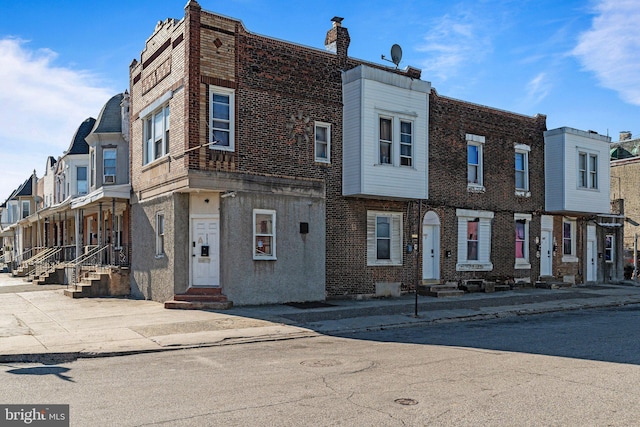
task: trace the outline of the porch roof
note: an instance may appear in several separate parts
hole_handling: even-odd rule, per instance
[[[130,200],[131,186],[130,184],[122,184],[120,185],[115,185],[103,186],[96,190],[84,196],[74,199],[71,204],[71,209],[76,209],[89,207],[91,205],[101,201],[116,199]]]

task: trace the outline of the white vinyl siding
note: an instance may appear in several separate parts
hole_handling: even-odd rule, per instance
[[[343,147],[343,196],[374,196],[383,198],[428,199],[428,95],[430,87],[428,82],[416,81],[409,78],[382,70],[377,70],[363,65],[343,73],[344,124]],[[384,140],[386,154],[381,156],[380,119],[390,119],[391,143],[390,147]],[[406,144],[401,148],[403,122],[411,123],[411,145]]]
[[[606,213],[610,211],[610,166],[607,160],[609,155],[609,137],[569,128],[561,128],[545,132],[545,207],[548,212]],[[584,174],[580,169],[580,152],[585,154]],[[596,156],[589,166],[589,155]],[[592,172],[588,170],[592,165]]]
[[[367,211],[367,266],[402,265],[402,213],[390,212]]]
[[[493,270],[493,265],[491,261],[491,222],[494,216],[494,212],[457,209],[456,214],[458,218],[458,242],[456,271],[489,271]],[[477,230],[477,234],[469,234],[470,230],[473,231]],[[477,226],[469,226],[474,224],[477,223]],[[472,251],[475,245],[476,251]]]

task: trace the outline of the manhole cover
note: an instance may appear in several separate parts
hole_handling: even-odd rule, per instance
[[[415,400],[410,398],[397,398],[399,399],[395,399],[394,402],[403,405],[407,405],[407,406],[419,404],[417,403],[419,402]]]
[[[311,367],[329,367],[341,365],[341,362],[340,362],[336,360],[329,359],[325,359],[323,360],[310,360],[301,362],[301,365]]]

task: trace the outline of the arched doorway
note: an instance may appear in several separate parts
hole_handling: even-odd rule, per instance
[[[422,231],[422,279],[430,281],[440,281],[440,221],[438,215],[432,211],[428,211],[423,218]]]

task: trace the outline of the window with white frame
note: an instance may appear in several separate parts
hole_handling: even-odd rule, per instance
[[[156,257],[163,256],[165,253],[164,239],[165,231],[165,217],[163,212],[157,212],[156,215]]]
[[[562,237],[563,253],[563,262],[577,262],[576,251],[576,229],[577,223],[575,219],[568,218],[564,218],[563,221]]]
[[[315,124],[315,161],[320,162],[326,163],[330,163],[331,130],[331,125],[327,123],[317,122]]]
[[[528,158],[530,150],[529,146],[522,144],[518,144],[515,148],[515,185],[516,191],[523,192],[529,192],[529,181]]]
[[[144,155],[144,164],[148,164],[159,158],[168,154],[169,150],[170,120],[170,111],[169,104],[167,103],[154,111],[143,119],[145,148]]]
[[[103,174],[104,176],[103,183],[108,184],[116,184],[116,174],[117,156],[117,152],[115,148],[104,148],[103,151]]]
[[[605,236],[605,241],[604,254],[605,262],[609,263],[613,263],[614,261],[615,243],[615,236],[610,234],[609,234]]]
[[[254,260],[276,260],[276,210],[254,209],[253,212],[253,248],[254,246],[253,257]]]
[[[530,269],[531,267],[529,259],[529,224],[532,218],[531,214],[519,214],[514,214],[515,228],[515,269]]]
[[[402,213],[396,212],[387,212],[367,211],[367,265],[372,266],[395,265],[402,265]]]
[[[393,132],[392,125],[392,119],[387,117],[379,117],[379,164],[392,164],[393,160],[392,156],[393,152],[392,133]]]
[[[413,167],[414,161],[414,122],[405,117],[385,115],[379,115],[379,133],[378,131],[379,148],[378,163],[399,166]]]
[[[400,166],[407,166],[411,167],[413,164],[413,125],[411,121],[400,120]]]
[[[467,168],[468,176],[467,178],[469,187],[483,187],[484,183],[483,178],[483,148],[485,141],[485,137],[471,134],[466,134],[467,148]]]
[[[234,151],[234,117],[235,95],[233,90],[226,88],[210,86],[210,130],[209,141],[211,149]]]
[[[581,188],[598,189],[598,158],[597,154],[582,152],[578,152],[578,186]]]
[[[494,268],[491,259],[491,224],[495,213],[488,211],[469,210],[463,209],[457,209],[456,213],[458,220],[458,244],[457,253],[458,257],[456,267],[456,271],[490,271]]]
[[[28,217],[30,214],[30,202],[28,201],[23,200],[21,203],[22,209],[22,217],[23,219]]]
[[[77,190],[77,194],[87,194],[88,190],[87,167],[85,166],[79,166],[76,168]]]

